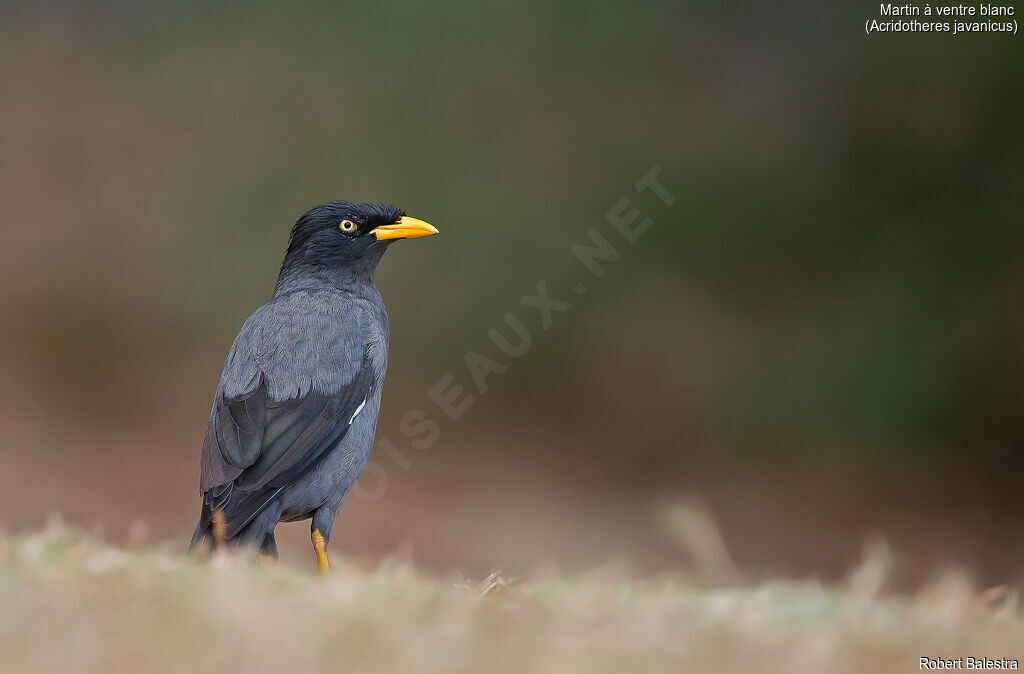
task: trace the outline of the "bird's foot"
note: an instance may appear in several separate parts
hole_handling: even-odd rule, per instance
[[[319,529],[313,529],[311,534],[312,544],[316,555],[319,568],[322,573],[329,571],[329,564],[326,549],[326,541]]]
[[[226,523],[222,510],[215,510],[212,515],[212,531],[214,538],[214,549],[223,551],[224,547],[226,528]]]

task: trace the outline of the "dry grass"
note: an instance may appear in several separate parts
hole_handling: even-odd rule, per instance
[[[389,561],[373,571],[356,568],[336,558],[330,578],[317,577],[279,565],[257,566],[222,557],[204,565],[158,548],[117,549],[55,525],[43,532],[0,541],[0,672],[239,672],[752,672],[916,672],[920,656],[1021,657],[1024,652],[1024,620],[1009,589],[978,593],[960,575],[937,580],[911,598],[883,594],[886,556],[874,553],[843,586],[830,587],[810,582],[773,582],[712,588],[684,575],[636,579],[619,570],[606,570],[572,578],[550,575],[516,583],[495,575],[479,583],[448,582],[421,576],[407,564]]]

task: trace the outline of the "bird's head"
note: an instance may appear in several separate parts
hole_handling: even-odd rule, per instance
[[[355,203],[344,201],[334,201],[313,208],[300,217],[292,229],[289,246],[282,267],[282,275],[306,272],[333,272],[358,276],[371,275],[388,245],[400,239],[427,236],[439,232],[433,226],[423,221],[405,215],[404,211],[390,204]]]

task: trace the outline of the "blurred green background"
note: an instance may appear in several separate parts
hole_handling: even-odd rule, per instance
[[[877,4],[662,3],[395,3],[374,7],[326,3],[101,3],[0,4],[0,273],[3,424],[0,527],[35,525],[51,512],[116,531],[146,522],[156,537],[187,538],[198,510],[198,455],[210,400],[227,349],[244,318],[270,295],[291,224],[308,207],[327,200],[392,201],[440,228],[441,236],[395,246],[376,275],[391,314],[392,355],[379,430],[406,458],[374,454],[388,486],[382,497],[346,505],[336,532],[344,549],[373,556],[407,543],[426,565],[464,568],[547,562],[580,567],[620,558],[647,569],[676,564],[678,554],[657,528],[657,509],[684,496],[707,503],[741,564],[756,571],[841,574],[871,530],[890,536],[922,570],[955,563],[1000,580],[1024,569],[1024,506],[1019,496],[1024,454],[1024,269],[1020,204],[1024,173],[1024,53],[1016,36],[863,35]],[[458,423],[446,419],[426,393],[445,373],[471,391],[463,356],[471,349],[509,366]],[[623,257],[595,281],[569,251],[594,228],[618,245]],[[533,346],[520,360],[504,358],[486,336],[509,311],[531,327]],[[624,195],[656,222],[635,245],[625,245],[604,216]],[[441,425],[440,441],[426,452],[410,447],[397,426],[408,409],[421,409]],[[538,312],[518,303],[540,280],[574,307],[541,331]],[[670,207],[632,185],[654,165],[677,201]],[[592,284],[582,299],[572,291],[580,280]]]

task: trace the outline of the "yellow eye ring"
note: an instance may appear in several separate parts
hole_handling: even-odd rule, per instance
[[[352,232],[356,226],[354,222],[348,219],[341,221],[339,226],[342,231],[347,232]]]

